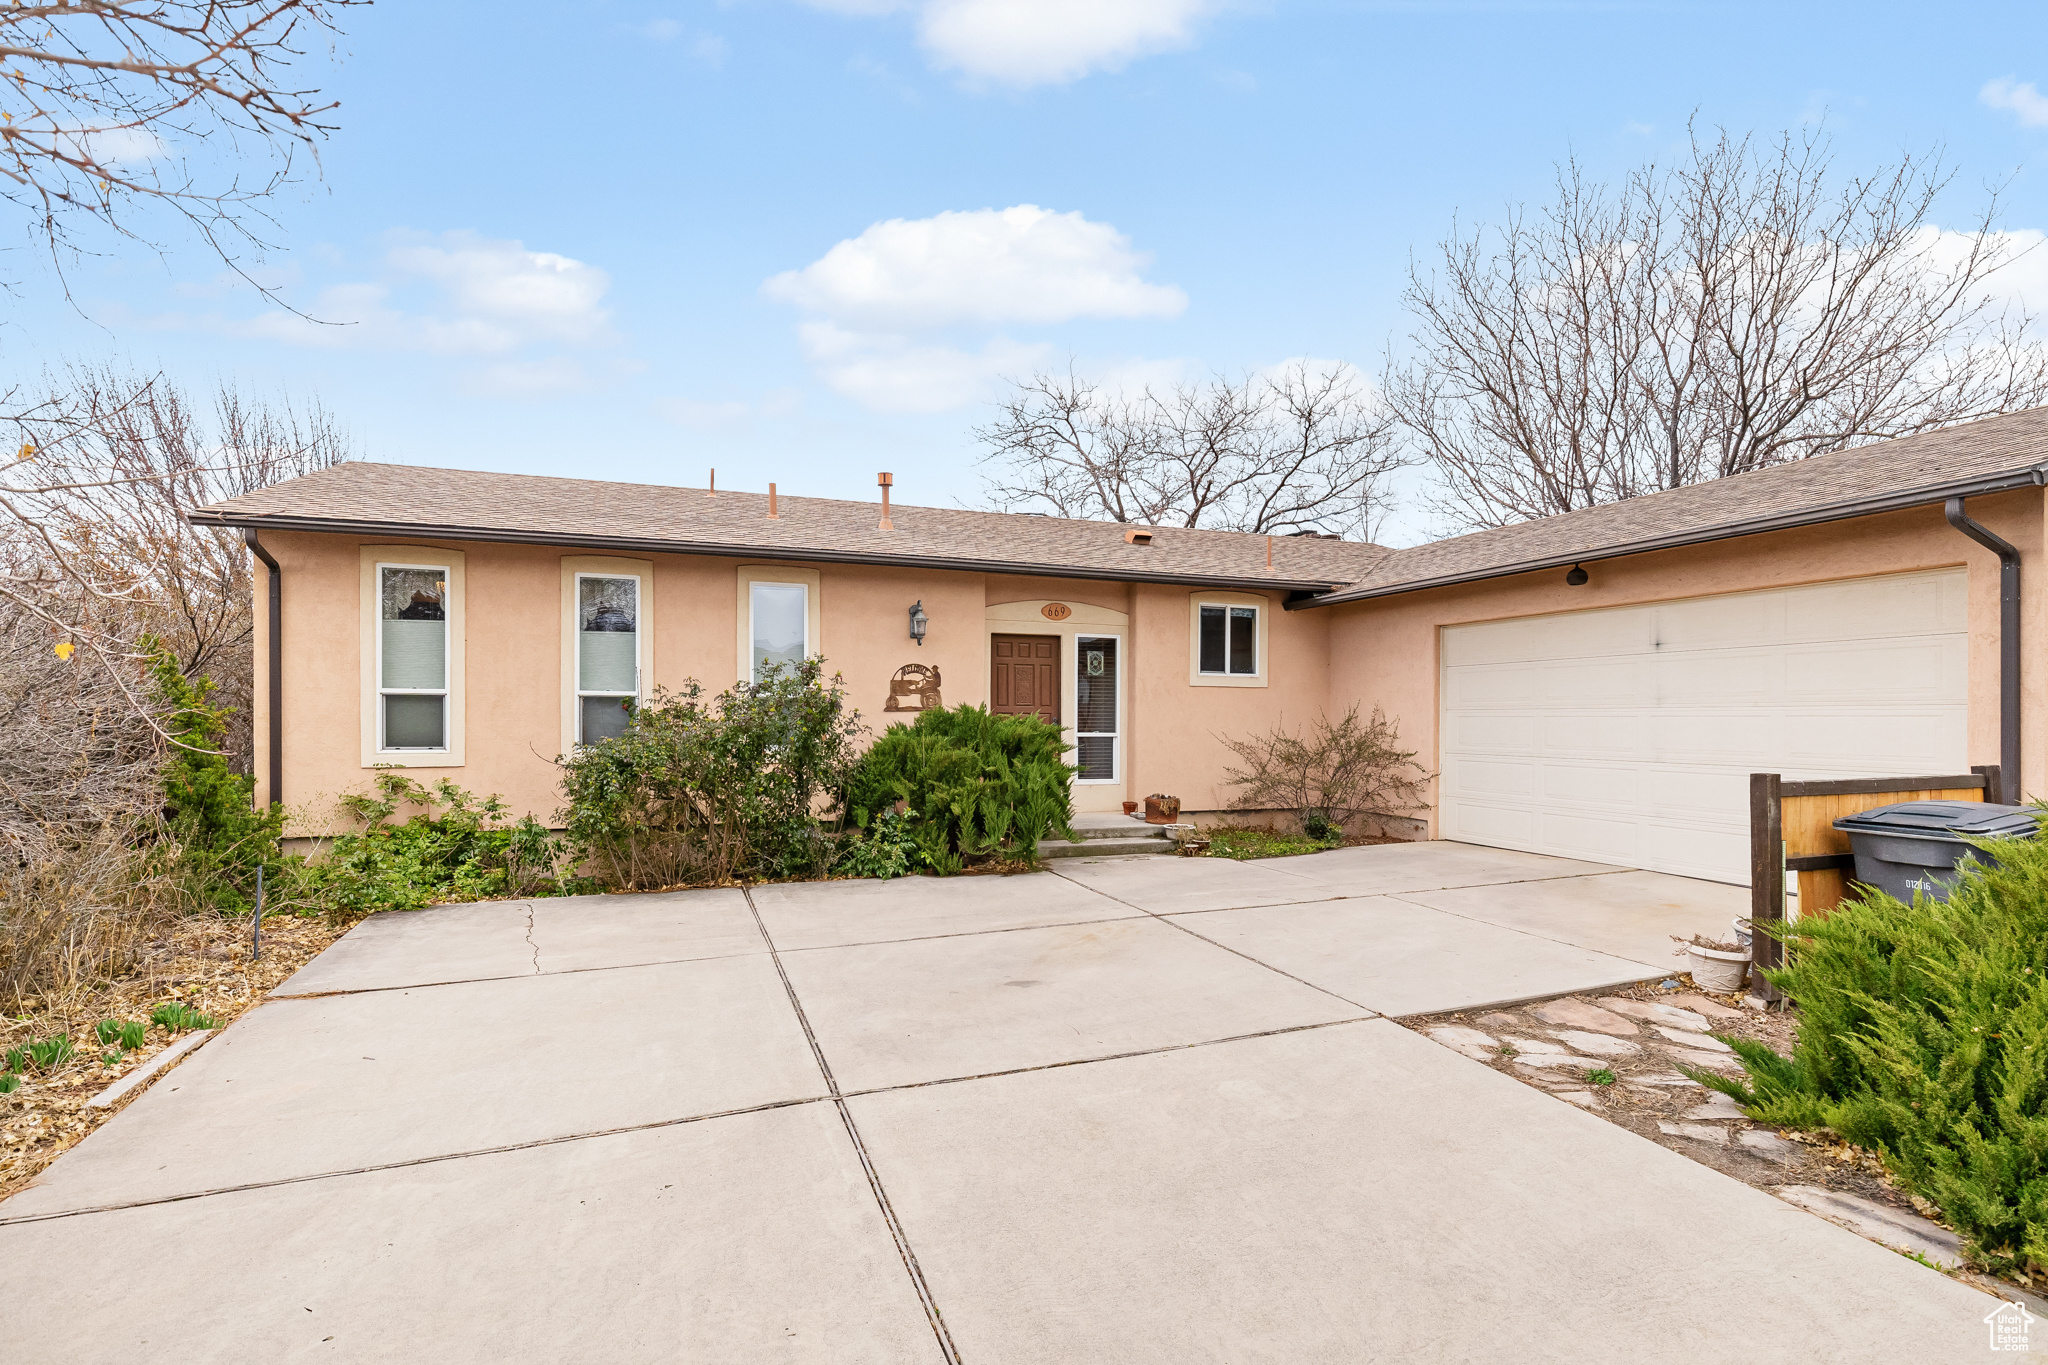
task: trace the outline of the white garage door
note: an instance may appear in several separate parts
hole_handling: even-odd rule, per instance
[[[1966,764],[1966,574],[1957,569],[1444,628],[1442,644],[1441,827],[1445,838],[1743,883],[1748,881],[1747,775],[1760,770],[1809,779],[1965,772]]]

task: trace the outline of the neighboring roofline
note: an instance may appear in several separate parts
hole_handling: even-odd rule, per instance
[[[812,561],[1067,578],[1196,586],[1227,586],[1327,593],[1343,585],[1343,580],[1143,571],[985,559],[967,559],[920,555],[887,555],[853,551],[734,545],[721,543],[597,536],[563,532],[531,532],[486,528],[257,514],[228,514],[201,508],[185,515],[190,524],[269,530],[561,546],[591,549],[702,555],[744,559]]]
[[[1341,589],[1286,603],[1287,610],[1323,607],[1606,560],[1938,504],[1951,497],[1967,497],[2048,485],[2048,462],[2023,469],[1958,483],[1948,483],[1762,518],[1739,524],[1724,524],[1687,532],[1675,532],[1581,552],[1547,555],[1511,564],[1368,588]]]

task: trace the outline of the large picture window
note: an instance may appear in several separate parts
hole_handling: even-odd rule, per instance
[[[447,615],[449,571],[447,566],[377,565],[379,604],[377,673],[379,686],[379,751],[444,751],[448,749],[448,713],[449,644]]]
[[[749,586],[750,680],[761,681],[770,666],[795,667],[812,652],[809,636],[809,586],[803,583],[754,581]]]
[[[1258,607],[1203,603],[1199,609],[1199,670],[1200,674],[1250,677],[1258,675]]]
[[[1118,752],[1120,697],[1119,638],[1111,636],[1077,636],[1075,640],[1076,696],[1075,760],[1079,770],[1075,779],[1080,782],[1112,782],[1118,780]]]
[[[579,574],[576,580],[576,622],[577,742],[589,744],[623,734],[639,697],[641,671],[639,578],[631,576]]]

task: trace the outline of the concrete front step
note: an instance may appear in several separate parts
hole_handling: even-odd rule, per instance
[[[1172,854],[1176,844],[1162,832],[1151,835],[1135,834],[1127,838],[1075,830],[1084,837],[1076,841],[1043,840],[1037,845],[1038,857],[1043,858],[1114,856],[1132,854]]]

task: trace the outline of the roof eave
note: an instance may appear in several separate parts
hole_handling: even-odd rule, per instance
[[[1289,610],[1331,606],[1581,564],[1867,516],[1940,503],[1951,497],[1970,497],[2048,484],[2048,464],[1965,482],[1933,486],[1745,522],[1664,535],[1588,551],[1548,555],[1503,566],[1374,587],[1336,590],[1286,604]]]
[[[1211,587],[1262,588],[1300,592],[1327,593],[1344,585],[1344,580],[1325,578],[1303,579],[1264,575],[1205,574],[916,555],[894,555],[788,546],[737,546],[720,543],[594,536],[563,532],[530,532],[490,528],[229,513],[214,509],[197,509],[185,515],[191,524],[271,530],[497,543],[555,545],[584,549],[701,555],[745,559],[792,560],[1006,574]]]

